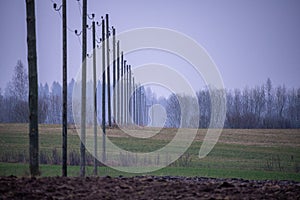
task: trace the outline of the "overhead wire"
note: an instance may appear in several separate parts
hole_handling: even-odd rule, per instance
[[[75,30],[71,29],[67,24],[67,27],[66,27],[68,31],[72,33],[76,33],[76,30],[74,29]],[[58,13],[61,20],[63,20],[62,17],[61,10],[60,9],[55,11],[59,12]],[[79,35],[75,34],[77,36],[78,40],[80,46],[82,46],[82,45]],[[49,0],[54,4],[55,4],[57,3],[53,0]],[[77,0],[76,0],[79,4],[80,6],[80,2]],[[81,12],[80,14],[82,15]]]
[[[82,11],[82,6],[80,2],[80,0],[77,0],[79,12],[81,17],[82,17],[82,12],[81,9]]]
[[[82,46],[82,43],[80,38],[81,32],[78,34],[76,29],[74,29],[70,28],[67,24],[67,30],[72,33],[76,33],[75,34],[78,40],[79,45]],[[80,2],[80,0],[76,0],[78,7],[80,18],[82,17],[82,6]],[[102,38],[100,37],[96,34],[96,39],[97,43],[102,43]],[[55,9],[58,13],[61,20],[63,20],[60,8],[59,9]],[[93,20],[95,16],[94,14],[87,14],[88,18],[91,20]],[[101,26],[102,24],[102,19],[100,23],[97,20],[97,26]],[[112,27],[109,27],[109,34],[110,36],[112,29],[113,31]],[[50,0],[51,3],[55,4],[57,3],[53,0]],[[91,26],[88,26],[87,29],[90,30],[91,30]],[[97,45],[98,49],[99,48],[103,45]],[[107,50],[110,52],[111,50],[112,49]],[[89,16],[92,15],[92,17]]]

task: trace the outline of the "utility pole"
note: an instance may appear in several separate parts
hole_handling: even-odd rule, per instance
[[[115,29],[116,28],[112,27],[113,35],[113,89],[114,93],[113,98],[113,120],[114,118],[113,122],[116,123],[116,87],[115,89],[116,83],[116,48],[115,33],[116,35],[115,30]]]
[[[141,102],[142,108],[142,124],[144,127],[145,123],[145,105],[146,107],[145,100],[145,92],[143,87],[142,90],[144,92],[141,93],[142,97],[141,96],[142,100],[142,104]]]
[[[106,135],[105,118],[105,81],[105,75],[106,71],[105,60],[105,23],[103,17],[102,18],[102,128],[103,132],[102,137],[102,149],[103,147],[102,156],[102,161],[105,162],[106,160],[106,141]]]
[[[133,95],[132,93],[133,97],[133,112],[132,110],[133,114],[132,112],[133,120],[133,124],[137,123],[136,122],[136,106],[135,108],[136,102],[136,96],[135,85],[135,81],[134,76],[132,82],[133,80]]]
[[[54,10],[59,12],[62,7],[62,21],[63,21],[62,25],[62,29],[63,45],[62,44],[63,52],[62,64],[63,63],[62,69],[63,79],[62,81],[63,85],[63,90],[62,95],[63,99],[62,120],[62,176],[66,177],[67,175],[67,21],[66,4],[66,0],[62,0],[62,5],[58,8],[57,9],[57,4],[55,2],[53,5]]]
[[[139,91],[140,89],[139,98],[139,105],[140,117],[139,118],[140,122],[140,126],[144,125],[143,124],[143,115],[142,111],[143,113],[142,102],[142,87],[140,84]]]
[[[128,91],[129,95],[129,108],[128,117],[129,115],[128,119],[130,119],[129,122],[129,124],[132,124],[132,112],[133,114],[132,109],[132,101],[133,103],[131,96],[132,98],[132,78],[131,69],[131,65],[129,65],[129,93]]]
[[[154,114],[153,101],[153,96],[152,99],[152,111],[151,115],[152,115],[151,119],[152,123],[152,127],[154,127]]]
[[[146,94],[144,88],[143,89],[143,125],[144,127],[147,123],[147,111],[146,98]]]
[[[138,124],[138,88],[137,84],[134,85],[135,89],[135,124],[139,125]]]
[[[128,118],[129,114],[130,107],[129,100],[129,65],[126,66],[126,72],[127,70],[126,75],[126,109],[127,107],[126,112],[126,125],[128,125],[129,121],[129,116]]]
[[[139,104],[140,97],[139,99],[140,95],[139,96],[140,92],[139,85],[138,83],[136,90],[136,111],[137,125],[140,126],[140,115],[139,117],[140,113],[140,107],[139,109],[140,103]]]
[[[62,145],[62,157],[63,161],[62,166],[62,176],[67,176],[67,27],[67,21],[66,0],[63,0],[62,2],[63,16],[62,14],[63,20],[63,111],[62,115],[63,119],[62,120],[63,124],[62,135],[63,140]]]
[[[28,64],[29,86],[29,157],[30,159],[29,164],[30,172],[31,176],[35,176],[39,175],[39,154],[38,121],[38,83],[37,64],[36,41],[36,37],[35,14],[35,0],[26,0],[26,10],[27,32],[27,48],[28,56],[27,54]]]
[[[123,114],[124,112],[124,106],[123,102],[124,96],[124,76],[123,78],[124,70],[124,61],[123,50],[121,53],[121,75],[120,79],[121,77],[121,82],[120,86],[121,88],[120,95],[121,99],[120,104],[121,108],[120,109],[120,122],[122,126],[124,122]]]
[[[81,107],[81,133],[80,137],[81,141],[80,150],[81,155],[80,160],[80,176],[83,177],[85,176],[85,167],[86,163],[85,158],[85,153],[86,133],[86,60],[87,51],[86,44],[87,40],[86,37],[87,17],[87,0],[83,0],[82,23],[82,87],[81,94],[82,92]]]
[[[136,123],[139,127],[139,87],[137,83],[135,87],[136,94],[135,95],[136,103],[135,107],[136,105],[136,116],[135,114],[136,118]]]
[[[140,85],[140,124],[142,127],[143,123],[143,105],[142,100],[143,102],[142,97],[142,88]]]
[[[117,89],[117,105],[116,120],[119,125],[120,122],[120,116],[119,118],[120,110],[120,58],[119,41],[117,41],[117,84],[118,82]]]
[[[97,85],[96,70],[96,36],[95,25],[95,21],[93,21],[92,23],[92,27],[93,45],[93,83],[94,101],[94,175],[97,175],[97,138],[97,91],[96,87],[97,89],[96,83]]]
[[[124,124],[126,127],[127,123],[127,118],[126,116],[128,111],[127,108],[127,69],[126,71],[127,67],[126,60],[124,60]]]
[[[111,123],[111,103],[110,86],[110,67],[109,50],[110,52],[109,47],[109,34],[110,36],[109,29],[109,16],[110,15],[106,14],[106,36],[107,42],[106,40],[107,46],[107,50],[106,54],[107,58],[107,88],[108,92],[107,90],[108,102],[108,120],[109,126],[110,128],[112,124]]]

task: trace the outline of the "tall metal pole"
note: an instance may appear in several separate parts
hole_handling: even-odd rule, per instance
[[[124,60],[124,76],[123,74],[124,78],[124,114],[123,112],[124,116],[124,125],[127,125],[127,118],[126,116],[128,111],[127,108],[127,69],[126,71],[127,67],[126,60]]]
[[[145,117],[144,119],[145,115],[144,102],[144,97],[145,93],[144,95],[144,90],[142,90],[144,88],[141,88],[141,106],[142,118],[141,117],[142,121],[142,126],[143,126],[145,122]]]
[[[141,90],[140,95],[140,100],[141,98],[140,103],[140,112],[141,114],[140,121],[141,127],[143,124],[143,100],[142,89],[140,86],[140,92]]]
[[[116,121],[119,125],[120,121],[120,116],[119,118],[120,112],[120,52],[119,41],[117,41],[117,84],[118,82],[117,89],[117,107],[116,112],[117,110],[116,115]]]
[[[136,88],[136,112],[137,124],[139,127],[140,123],[140,119],[139,112],[140,114],[139,104],[140,106],[139,102],[140,98],[139,100],[140,95],[138,94],[140,94],[139,85],[139,83]]]
[[[97,85],[96,72],[96,40],[95,25],[95,21],[93,21],[92,24],[93,45],[93,83],[94,101],[94,175],[97,175],[97,154],[97,88],[96,83]]]
[[[139,111],[138,104],[139,106],[138,101],[138,97],[139,91],[138,84],[136,84],[135,87],[135,92],[136,90],[135,96],[136,102],[135,109],[136,123],[139,127],[139,115],[138,117],[139,113]]]
[[[114,93],[113,98],[113,120],[114,118],[113,122],[116,123],[116,87],[115,89],[116,85],[116,43],[115,38],[116,40],[115,36],[116,38],[115,33],[116,35],[115,30],[115,29],[116,28],[112,27],[113,33],[113,89]]]
[[[120,76],[121,80],[120,89],[121,89],[120,94],[121,98],[120,105],[121,109],[120,107],[120,122],[122,126],[124,122],[123,114],[124,112],[124,106],[123,101],[124,97],[123,93],[124,95],[124,76],[123,78],[124,66],[123,68],[124,64],[124,61],[123,52],[121,52],[121,78]]]
[[[140,126],[142,126],[142,89],[140,84],[139,91],[140,89],[139,96],[139,114],[140,112],[139,116],[140,114],[139,118],[140,122]]]
[[[110,52],[109,45],[109,16],[110,15],[106,14],[106,36],[107,42],[106,40],[107,45],[107,49],[106,53],[107,59],[107,86],[108,106],[108,119],[109,127],[111,127],[111,99],[110,86],[111,88],[110,81],[110,61],[109,50]]]
[[[154,115],[153,102],[153,97],[152,100],[152,111],[151,116],[152,114],[151,119],[152,123],[152,127],[154,127]]]
[[[87,16],[87,0],[83,0],[82,23],[82,87],[81,94],[82,92],[81,107],[81,133],[80,137],[81,141],[80,150],[81,155],[80,160],[80,176],[83,177],[85,176],[85,167],[86,163],[85,158],[85,153],[86,133],[86,61],[85,61],[87,53],[86,42],[87,42],[86,37]]]
[[[143,125],[144,127],[147,123],[147,109],[146,100],[146,96],[144,88],[143,89]]]
[[[62,140],[63,138],[62,145],[62,161],[63,159],[62,167],[62,176],[67,176],[67,21],[66,4],[66,0],[63,0],[62,2],[63,16],[62,14],[63,22],[63,101],[62,120],[62,126],[63,124],[62,133]]]
[[[102,20],[102,128],[103,132],[102,137],[102,149],[103,147],[102,156],[102,161],[105,162],[106,158],[106,143],[105,139],[106,135],[105,118],[106,115],[105,110],[105,80],[106,76],[105,75],[106,71],[105,60],[105,25],[103,17]]]
[[[133,124],[137,123],[136,122],[136,107],[135,109],[136,101],[136,96],[135,85],[135,81],[134,76],[132,82],[133,80],[133,95],[132,93],[133,97],[132,100],[133,98],[133,106],[132,113],[133,111],[132,115],[133,119]]]
[[[135,87],[135,105],[136,103],[135,108],[135,121],[136,125],[139,125],[138,116],[138,84],[136,84]]]
[[[126,109],[127,107],[126,112],[126,122],[127,126],[129,122],[129,116],[128,118],[129,114],[129,109],[130,111],[129,104],[129,65],[127,65],[126,68]]]
[[[132,97],[132,78],[131,69],[131,65],[129,65],[129,92],[128,90],[129,98],[128,96],[129,100],[129,110],[128,115],[129,117],[127,118],[131,120],[128,120],[130,125],[131,123],[132,125],[132,113],[133,115],[132,108],[132,102],[133,104]]]

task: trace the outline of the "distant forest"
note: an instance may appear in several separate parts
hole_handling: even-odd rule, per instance
[[[251,88],[228,90],[225,91],[227,106],[226,118],[224,128],[300,128],[300,88],[287,88],[283,85],[277,86],[273,86],[271,80],[267,79],[265,84]],[[0,123],[27,123],[29,114],[28,101],[28,76],[25,68],[20,60],[15,67],[13,77],[4,90],[0,89]],[[167,116],[165,127],[180,127],[180,116],[185,121],[181,126],[195,128],[192,122],[188,122],[195,117],[193,112],[185,113],[181,113],[178,98],[182,98],[182,102],[186,102],[184,106],[193,106],[191,103],[191,97],[172,94],[168,97],[159,97],[149,88],[143,88],[140,90],[144,107],[139,114],[142,116],[139,125],[146,126],[149,122],[149,108],[154,104],[160,104],[165,108]],[[39,104],[38,109],[39,123],[56,124],[60,124],[62,119],[62,87],[59,83],[54,81],[50,87],[47,83],[39,85]],[[199,128],[206,128],[209,126],[211,111],[211,103],[209,90],[204,89],[197,92],[197,101],[199,105],[200,116],[197,124]],[[72,93],[75,82],[73,78],[68,85],[68,123],[74,123],[72,108]],[[99,80],[97,84],[98,104],[98,116],[101,116],[101,84]],[[87,122],[92,121],[92,119],[87,119]]]

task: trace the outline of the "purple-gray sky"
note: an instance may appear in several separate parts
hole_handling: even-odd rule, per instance
[[[191,37],[205,48],[220,70],[226,88],[241,88],[248,86],[262,85],[269,76],[274,85],[284,84],[288,87],[300,87],[300,0],[234,0],[218,1],[212,0],[208,1],[196,0],[153,0],[149,1],[133,0],[88,0],[88,13],[96,13],[98,21],[101,16],[110,13],[110,24],[115,26],[118,32],[124,31],[135,28],[150,27],[159,27],[173,29]],[[61,82],[62,44],[62,22],[58,13],[53,10],[53,1],[61,5],[61,0],[36,0],[37,39],[39,82],[51,84],[54,80]],[[0,58],[1,73],[0,86],[3,90],[11,78],[14,67],[20,58],[27,68],[26,20],[24,0],[0,0],[1,35],[0,40],[1,47]],[[68,32],[68,79],[75,77],[81,63],[81,48],[79,40],[74,33]],[[81,30],[81,18],[79,6],[77,0],[67,0],[68,28]],[[92,45],[88,45],[89,52]],[[89,31],[87,36],[92,37]]]

